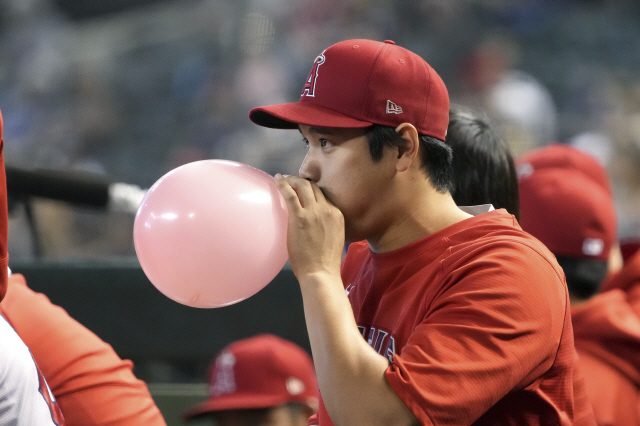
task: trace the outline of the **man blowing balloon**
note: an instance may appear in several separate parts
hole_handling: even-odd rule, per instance
[[[350,40],[331,45],[317,57],[298,102],[255,108],[249,113],[252,121],[265,127],[298,129],[308,150],[297,177],[277,175],[276,180],[289,208],[288,247],[291,264],[302,291],[306,319],[322,400],[318,415],[309,424],[330,425],[570,425],[581,415],[574,407],[573,385],[574,354],[567,291],[563,273],[549,251],[538,241],[521,230],[514,217],[502,209],[473,216],[458,208],[451,197],[451,151],[443,142],[448,124],[449,98],[443,81],[422,58],[390,41]],[[344,242],[352,242],[341,267],[341,254]]]

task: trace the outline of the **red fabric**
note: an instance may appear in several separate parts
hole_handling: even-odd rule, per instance
[[[543,242],[555,255],[606,261],[616,240],[617,226],[615,207],[611,196],[595,182],[580,172],[569,169],[543,168],[519,179],[520,203],[520,223],[523,229]]]
[[[640,252],[640,238],[630,238],[628,239],[620,240],[619,244],[623,259],[623,262],[626,264],[636,253]]]
[[[3,153],[4,141],[2,137],[3,133],[3,122],[1,112],[0,114],[0,302],[3,298],[7,290],[8,280],[8,215],[7,192],[5,166]]]
[[[581,369],[584,374],[588,394],[592,402],[598,425],[635,426],[640,425],[640,318],[629,302],[628,295],[619,288],[595,296],[584,303],[572,308],[572,319],[574,327],[575,345],[579,355]]]
[[[164,419],[151,397],[145,384],[133,375],[131,362],[120,359],[111,347],[86,328],[74,320],[61,308],[51,303],[47,297],[28,288],[23,276],[15,274],[9,277],[8,291],[0,306],[0,311],[11,324],[29,349],[48,383],[65,417],[67,426],[136,426],[140,425],[166,426]]]
[[[207,413],[228,410],[274,407],[289,403],[315,405],[317,401],[317,386],[312,359],[302,348],[291,342],[270,334],[263,334],[237,341],[224,348],[209,367],[209,399],[193,407],[184,416],[188,419]]]
[[[443,81],[428,63],[416,54],[396,45],[391,41],[381,42],[360,39],[342,41],[327,48],[316,58],[303,88],[299,102],[254,108],[250,112],[249,117],[255,123],[266,127],[283,128],[297,128],[298,124],[323,127],[367,127],[374,123],[394,127],[406,122],[413,124],[420,134],[429,135],[444,141],[449,119],[449,96]]]
[[[574,408],[574,352],[567,292],[563,273],[551,254],[540,242],[521,230],[513,217],[501,209],[460,222],[391,253],[372,254],[365,242],[352,244],[343,265],[342,277],[352,305],[357,324],[363,335],[378,352],[393,360],[386,374],[390,385],[423,425],[553,425],[594,424],[590,408],[584,405]],[[332,425],[326,410],[322,404],[318,415],[320,426]],[[586,395],[575,395],[576,401],[586,401]]]
[[[640,292],[640,252],[638,252],[627,260],[621,270],[616,273],[610,275],[606,278],[601,287],[601,292],[605,292],[614,289],[620,289],[632,296]],[[640,298],[640,293],[635,297],[631,297],[635,301]],[[637,310],[638,314],[640,317],[640,310]],[[640,305],[640,301],[636,301],[638,305]]]

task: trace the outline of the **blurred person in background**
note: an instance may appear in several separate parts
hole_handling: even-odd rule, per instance
[[[0,312],[24,341],[47,381],[65,417],[67,426],[134,426],[139,425],[166,426],[164,419],[143,381],[137,379],[132,371],[133,363],[118,356],[112,347],[88,329],[68,315],[64,309],[54,304],[43,294],[35,292],[29,288],[23,275],[13,273],[9,278],[6,296],[0,304]]]
[[[460,75],[463,88],[460,98],[461,103],[486,111],[516,155],[547,144],[557,137],[557,108],[549,90],[533,75],[517,68],[521,50],[514,36],[508,32],[496,31],[485,35],[460,65]]]
[[[40,370],[26,345],[7,320],[5,314],[0,312],[0,426],[66,426],[65,420],[55,398],[52,394],[45,378]],[[9,286],[8,251],[8,213],[5,169],[3,153],[4,141],[2,137],[2,118],[0,114],[0,302],[4,299]]]
[[[64,309],[51,303],[45,295],[36,293],[27,287],[25,278],[20,273],[2,277],[1,286],[3,299],[0,304],[2,334],[8,330],[15,336],[13,340],[22,344],[24,355],[28,357],[28,367],[35,372],[35,362],[40,370],[40,393],[37,386],[33,386],[34,393],[41,399],[50,403],[56,402],[51,411],[45,406],[49,421],[59,408],[65,416],[66,424],[61,421],[55,424],[71,426],[134,426],[138,425],[167,426],[145,384],[134,376],[131,362],[120,359],[113,349],[92,332],[69,316]],[[7,420],[17,409],[18,425],[38,426],[52,424],[37,421],[40,412],[38,407],[22,403],[19,399],[22,392],[8,388],[6,376],[2,382],[0,401],[0,425],[16,425]],[[0,272],[6,274],[8,257],[6,248],[7,206],[4,164],[0,155],[0,171],[4,210],[1,222],[5,229],[1,235],[4,243],[0,251]],[[9,376],[19,374],[20,369],[3,363],[4,374]],[[31,386],[30,377],[21,379],[23,385]],[[3,342],[0,346],[4,349],[11,347]],[[0,350],[0,354],[6,354],[6,350]]]
[[[312,360],[308,354],[300,347],[291,342],[270,334],[263,334],[233,342],[225,347],[216,357],[210,367],[208,380],[210,397],[205,401],[189,409],[184,416],[189,421],[197,419],[210,418],[216,426],[306,426],[308,418],[318,409],[317,385]]]
[[[571,147],[551,145],[517,158],[520,190],[520,222],[523,229],[542,241],[555,255],[565,274],[570,296],[575,345],[579,358],[580,369],[584,376],[587,390],[598,425],[640,425],[640,318],[634,310],[631,294],[620,289],[599,293],[600,288],[610,270],[609,263],[616,240],[616,214],[606,173],[595,159]]]
[[[452,167],[453,183],[452,196],[458,206],[470,206],[490,204],[496,209],[504,208],[518,219],[519,215],[519,201],[517,176],[514,162],[508,145],[497,134],[496,130],[492,128],[486,119],[481,118],[471,110],[462,106],[456,105],[450,107],[449,122],[445,142],[453,149]]]

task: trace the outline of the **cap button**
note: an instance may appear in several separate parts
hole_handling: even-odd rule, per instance
[[[396,43],[394,41],[390,40],[385,40],[384,43],[395,45]]]

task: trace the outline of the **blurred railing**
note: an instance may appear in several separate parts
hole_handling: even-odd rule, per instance
[[[44,261],[11,264],[12,272],[24,274],[30,288],[48,296],[52,302],[66,309],[69,314],[112,346],[122,358],[133,360],[137,377],[149,383],[197,383],[205,381],[208,364],[219,350],[232,341],[260,333],[272,333],[295,342],[310,351],[300,291],[296,280],[289,267],[285,267],[270,284],[250,298],[234,305],[213,309],[200,309],[184,306],[165,297],[148,281],[136,259],[95,262],[58,262]]]

